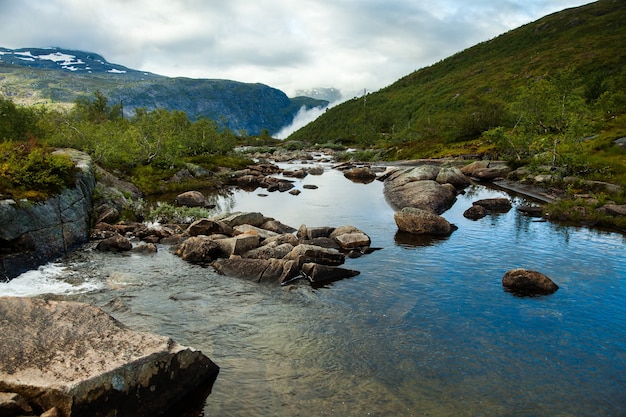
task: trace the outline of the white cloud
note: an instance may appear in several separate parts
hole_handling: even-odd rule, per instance
[[[590,2],[586,0],[395,0],[301,0],[297,2],[285,0],[229,0],[90,0],[1,0],[0,5],[0,46],[12,48],[57,46],[99,53],[111,62],[164,75],[203,78],[222,78],[248,82],[260,82],[281,89],[292,96],[296,90],[317,87],[337,87],[348,96],[364,89],[376,90],[421,67],[429,65],[465,48],[553,12]]]

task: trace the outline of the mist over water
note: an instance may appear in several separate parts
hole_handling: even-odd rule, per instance
[[[472,222],[461,215],[477,199],[507,196],[504,192],[472,185],[443,216],[460,228],[449,237],[437,239],[415,239],[397,232],[392,210],[383,199],[382,183],[358,184],[345,180],[339,171],[327,169],[323,176],[309,176],[294,183],[302,194],[237,191],[218,200],[219,206],[242,211],[257,211],[295,227],[355,225],[370,235],[375,252],[357,259],[347,259],[345,266],[362,274],[315,290],[302,280],[286,288],[217,275],[212,269],[183,262],[162,244],[155,255],[97,253],[89,245],[72,256],[13,280],[36,289],[37,281],[47,284],[29,294],[91,303],[102,307],[132,329],[162,334],[202,351],[222,368],[201,416],[319,416],[331,415],[352,416],[617,416],[626,414],[626,236],[616,233],[539,222],[514,210]],[[501,279],[506,270],[518,267],[538,270],[548,275],[561,287],[554,295],[543,297],[517,297],[502,290]],[[2,285],[0,295],[11,294],[11,283]],[[511,196],[514,207],[527,202],[521,197]],[[302,188],[306,183],[319,186],[316,190]]]
[[[316,119],[327,110],[331,106],[323,107],[316,107],[311,109],[307,109],[303,105],[295,116],[291,124],[283,128],[273,136],[278,139],[285,139],[294,132],[308,124]]]

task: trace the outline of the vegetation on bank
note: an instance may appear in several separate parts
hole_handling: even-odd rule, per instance
[[[159,109],[152,111],[138,109],[132,118],[123,117],[120,105],[110,105],[107,98],[97,91],[92,99],[79,99],[71,110],[65,111],[43,107],[20,107],[7,99],[0,97],[0,151],[4,157],[0,172],[0,192],[3,196],[17,198],[42,199],[57,192],[71,183],[73,164],[67,158],[51,154],[53,148],[73,148],[89,153],[95,162],[138,186],[147,194],[177,190],[182,184],[166,182],[177,172],[192,164],[208,171],[217,171],[220,167],[240,169],[251,161],[232,152],[240,140],[233,132],[218,128],[216,122],[206,119],[191,121],[184,112]],[[205,189],[220,179],[213,177],[203,177],[200,181]]]
[[[612,142],[626,136],[626,32],[626,3],[618,0],[600,0],[588,5],[559,12],[477,45],[426,68],[421,69],[376,92],[349,101],[330,109],[313,122],[291,135],[288,139],[311,143],[331,141],[363,150],[363,156],[389,160],[452,157],[503,159],[515,167],[526,165],[530,168],[551,165],[568,175],[613,182],[626,186],[626,151]]]

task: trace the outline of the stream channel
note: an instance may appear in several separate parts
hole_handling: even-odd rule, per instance
[[[592,416],[626,416],[626,237],[619,233],[542,222],[519,213],[515,207],[529,202],[523,197],[472,184],[444,216],[459,228],[448,238],[416,238],[399,234],[379,181],[368,184],[353,183],[328,166],[323,176],[310,175],[294,183],[302,194],[235,191],[227,197],[214,197],[218,211],[257,211],[294,227],[354,225],[368,234],[378,251],[346,262],[345,267],[362,272],[358,276],[313,289],[304,279],[284,287],[217,275],[212,268],[188,264],[172,254],[167,246],[160,245],[157,255],[97,253],[90,244],[70,256],[0,284],[0,295],[37,296],[85,302],[100,306],[132,329],[170,336],[179,343],[199,349],[220,366],[220,375],[196,416]],[[553,296],[518,297],[504,291],[500,281],[507,270],[519,267],[541,271],[561,287]],[[490,215],[475,222],[461,215],[477,199],[508,196],[515,208],[505,214]],[[303,189],[304,184],[316,184],[319,189]]]

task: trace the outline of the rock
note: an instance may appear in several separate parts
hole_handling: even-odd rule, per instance
[[[290,182],[286,181],[280,181],[278,184],[278,191],[281,192],[285,192],[291,190],[293,187],[294,189],[294,184]]]
[[[201,192],[197,191],[190,191],[179,194],[175,199],[176,204],[180,206],[195,207],[210,207],[212,206]]]
[[[292,233],[296,231],[296,229],[292,227],[275,220],[268,220],[260,226],[263,229],[271,231],[279,234]]]
[[[262,243],[264,245],[276,245],[276,246],[281,244],[288,243],[295,247],[299,242],[297,237],[290,233],[285,233],[280,235],[273,237],[265,239]]]
[[[184,260],[193,263],[208,263],[218,256],[220,252],[218,245],[215,240],[202,236],[194,236],[182,242],[176,251],[176,255],[180,257]]]
[[[320,165],[316,165],[318,166],[309,167],[306,169],[309,174],[314,175],[322,175],[324,172],[324,167]]]
[[[466,175],[457,167],[442,167],[439,171],[435,179],[438,183],[445,184],[452,184],[455,188],[462,189],[470,185],[470,182]]]
[[[106,207],[105,205],[99,213],[100,213],[96,221],[96,224],[103,223],[107,223],[112,224],[119,220],[120,214],[118,210],[114,207]]]
[[[502,284],[506,290],[519,295],[545,295],[553,293],[558,290],[559,287],[548,277],[540,272],[518,268],[506,272],[502,279]]]
[[[238,225],[233,228],[234,234],[235,236],[243,234],[253,234],[258,236],[262,240],[269,238],[278,236],[280,234],[261,228],[245,224],[243,225]]]
[[[369,182],[373,181],[376,177],[376,173],[372,171],[372,169],[368,166],[361,167],[355,167],[347,170],[343,172],[343,176],[351,180],[362,182]]]
[[[243,234],[233,237],[214,240],[218,248],[218,255],[221,257],[229,257],[232,255],[240,255],[259,246],[260,239],[259,235]]]
[[[312,284],[319,284],[331,282],[347,278],[350,278],[359,275],[359,271],[325,265],[321,265],[316,263],[306,263],[302,265],[302,271]]]
[[[286,170],[283,171],[283,176],[291,177],[296,178],[305,178],[308,174],[307,170],[303,169],[299,169],[294,171]]]
[[[52,407],[52,408],[43,413],[42,413],[40,417],[63,417],[61,411],[56,407]]]
[[[288,243],[284,243],[279,245],[266,245],[247,251],[241,256],[245,258],[266,259],[275,258],[280,259],[284,257],[294,249],[294,245]]]
[[[501,161],[496,161],[482,160],[480,161],[475,161],[471,163],[460,168],[460,169],[465,175],[473,177],[476,171],[484,169],[494,168],[501,169],[507,167],[506,163]]]
[[[111,237],[102,240],[98,242],[95,249],[102,252],[124,252],[132,250],[132,245],[129,239],[117,233]]]
[[[507,198],[492,198],[490,199],[484,199],[473,202],[474,205],[482,206],[483,207],[490,212],[499,213],[504,213],[509,211],[512,207],[511,201]]]
[[[619,205],[615,204],[605,204],[601,209],[606,213],[609,215],[614,216],[626,216],[626,204]]]
[[[473,206],[467,209],[463,214],[463,216],[469,219],[473,220],[477,220],[483,218],[488,214],[488,210],[486,209],[482,206],[478,205],[473,205]]]
[[[135,253],[144,254],[150,254],[157,253],[158,251],[156,244],[152,243],[147,243],[143,244],[140,244],[136,246],[131,249],[131,252]]]
[[[0,379],[3,389],[16,393],[38,409],[49,410],[55,406],[63,417],[82,416],[102,417],[115,415],[142,416],[162,414],[177,400],[194,389],[206,386],[211,387],[220,368],[199,351],[178,344],[170,338],[147,333],[131,331],[99,308],[81,303],[48,301],[35,298],[1,297],[0,302],[0,353]]]
[[[399,177],[395,180],[387,180],[384,184],[384,194],[387,200],[393,208],[400,210],[405,207],[412,207],[430,211],[440,215],[451,207],[456,200],[456,193],[454,187],[443,185],[433,180],[411,180],[411,178]]]
[[[293,190],[289,191],[290,194],[296,196],[302,193],[300,192],[302,191],[295,189],[291,189]]]
[[[323,226],[325,227],[306,227],[306,232],[304,233],[299,229],[298,236],[302,238],[310,240],[322,237],[329,237],[335,229],[334,227],[329,227]]]
[[[240,212],[231,214],[224,218],[219,219],[231,227],[234,227],[239,225],[246,224],[254,226],[259,227],[267,220],[261,213],[255,212]]]
[[[302,187],[305,189],[314,190],[318,189],[319,187],[317,185],[311,184],[304,184]]]
[[[299,269],[296,262],[292,260],[276,259],[260,259],[242,258],[238,256],[216,260],[212,265],[217,272],[223,275],[245,279],[252,280],[256,282],[275,282],[280,283],[294,278],[299,275]]]
[[[484,168],[475,169],[471,176],[476,179],[480,181],[491,181],[497,178],[504,178],[508,175],[511,170],[508,166],[500,166],[496,167]]]
[[[0,392],[0,416],[13,416],[30,415],[33,411],[31,406],[29,405],[27,401],[18,394],[13,392]]]
[[[371,243],[371,239],[365,233],[359,232],[354,232],[352,233],[347,233],[341,234],[335,237],[335,240],[343,250],[351,250],[351,249],[368,247]]]
[[[415,234],[423,234],[447,236],[451,234],[454,228],[447,220],[431,211],[412,207],[406,207],[394,214],[394,219],[400,231]]]
[[[28,270],[32,269],[69,252],[79,245],[87,241],[90,233],[90,214],[92,210],[92,197],[95,185],[94,165],[89,155],[75,150],[66,149],[53,152],[57,154],[61,153],[68,156],[76,163],[76,186],[64,190],[59,194],[41,203],[16,202],[12,200],[0,200],[0,239],[3,249],[0,259],[0,281],[4,278],[12,278]]]
[[[542,217],[543,213],[543,209],[541,206],[521,205],[523,206],[518,206],[517,210],[525,215],[532,217]]]
[[[318,246],[303,244],[299,244],[288,254],[283,258],[287,260],[297,260],[299,265],[310,262],[333,266],[337,266],[343,264],[345,261],[345,256],[336,250],[323,248]]]
[[[197,236],[202,235],[209,236],[215,234],[222,234],[232,236],[234,232],[231,226],[224,222],[219,220],[207,219],[199,219],[190,224],[186,231],[190,236]]]

